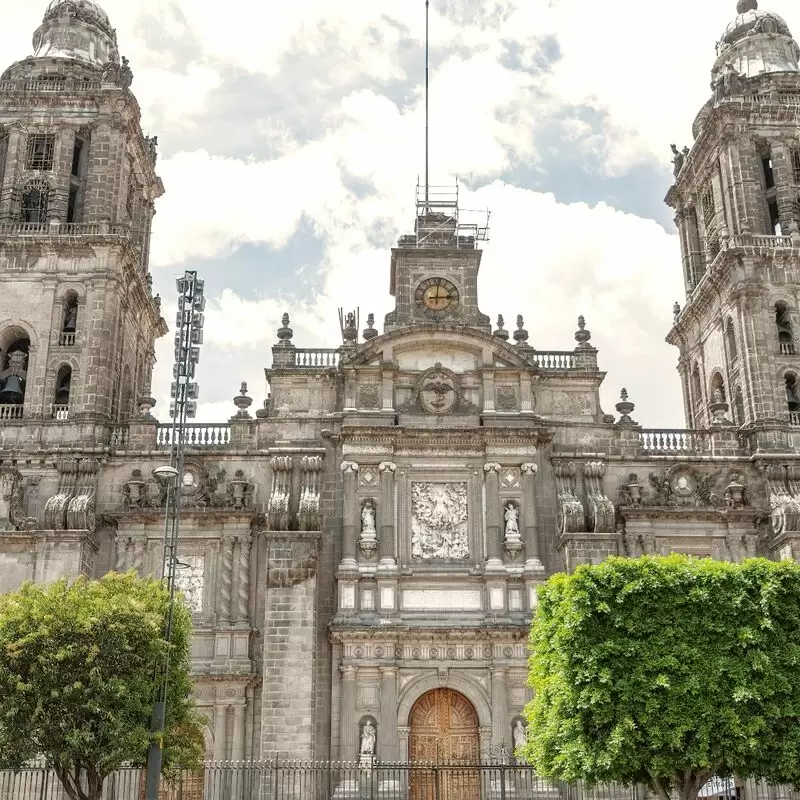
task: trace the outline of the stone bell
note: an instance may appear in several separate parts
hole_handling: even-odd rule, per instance
[[[24,399],[24,384],[23,379],[16,375],[11,374],[6,378],[0,391],[0,404],[21,404]]]

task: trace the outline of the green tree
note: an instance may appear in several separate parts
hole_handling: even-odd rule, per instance
[[[763,778],[776,784],[800,782],[800,565],[756,559],[737,564],[674,555],[665,558],[611,559],[597,566],[582,566],[571,575],[558,574],[541,587],[531,635],[530,684],[536,694],[525,710],[530,738],[522,754],[543,776],[567,781],[647,783],[665,800],[674,789],[682,800],[693,800],[712,775]]]
[[[168,593],[159,581],[112,573],[97,581],[62,581],[46,586],[27,584],[18,591],[0,597],[0,768],[19,769],[32,759],[42,758],[53,768],[71,800],[100,800],[104,778],[126,763],[143,766],[151,736],[150,725],[154,691],[154,677],[168,650],[163,635],[169,602]],[[166,731],[159,733],[164,749],[165,770],[196,766],[202,754],[202,727],[192,699],[189,666],[190,615],[182,602],[176,602],[170,661]]]

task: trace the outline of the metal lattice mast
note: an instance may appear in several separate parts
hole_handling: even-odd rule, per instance
[[[167,482],[165,510],[164,555],[161,573],[169,592],[169,607],[164,635],[165,641],[171,644],[174,615],[176,569],[178,565],[177,550],[181,508],[179,487],[184,468],[184,449],[186,442],[186,421],[196,416],[199,387],[194,380],[196,366],[199,361],[205,308],[204,283],[194,271],[187,271],[177,282],[178,296],[173,375],[170,410],[172,419],[170,464],[153,470],[155,475]],[[161,733],[165,728],[170,658],[169,648],[157,676],[151,725],[154,736],[148,751],[146,783],[146,800],[158,800],[162,758]]]

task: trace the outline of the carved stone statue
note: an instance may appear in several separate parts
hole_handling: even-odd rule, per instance
[[[360,740],[360,748],[359,753],[363,756],[371,756],[375,755],[376,747],[376,728],[371,720],[367,720],[364,724],[362,728]]]
[[[119,84],[122,89],[126,90],[130,88],[132,84],[134,76],[129,64],[129,60],[123,56],[121,60],[122,62],[119,72]]]
[[[674,156],[673,160],[674,170],[674,176],[677,177],[682,169],[685,159],[686,152],[680,152],[675,144],[671,144],[671,149]]]
[[[514,536],[518,537],[520,533],[518,521],[519,517],[519,509],[514,506],[513,503],[508,503],[506,507],[504,516],[505,522],[505,531],[506,537]]]
[[[516,750],[526,745],[527,743],[527,732],[524,724],[521,719],[517,719],[514,725],[513,732],[514,749]]]
[[[361,514],[362,532],[369,533],[376,533],[375,512],[374,506],[369,501],[363,505]]]

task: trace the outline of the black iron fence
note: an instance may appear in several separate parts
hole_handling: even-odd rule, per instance
[[[543,781],[530,767],[510,764],[357,764],[270,761],[240,763],[232,762],[208,763],[196,772],[182,774],[175,781],[162,784],[161,800],[653,800],[653,796],[643,786],[562,784]],[[68,800],[53,771],[42,766],[15,772],[0,772],[0,800]],[[800,800],[800,793],[789,787],[772,787],[762,782],[712,779],[701,793],[702,800]],[[137,769],[122,769],[108,778],[103,788],[103,800],[144,800],[144,772]]]

